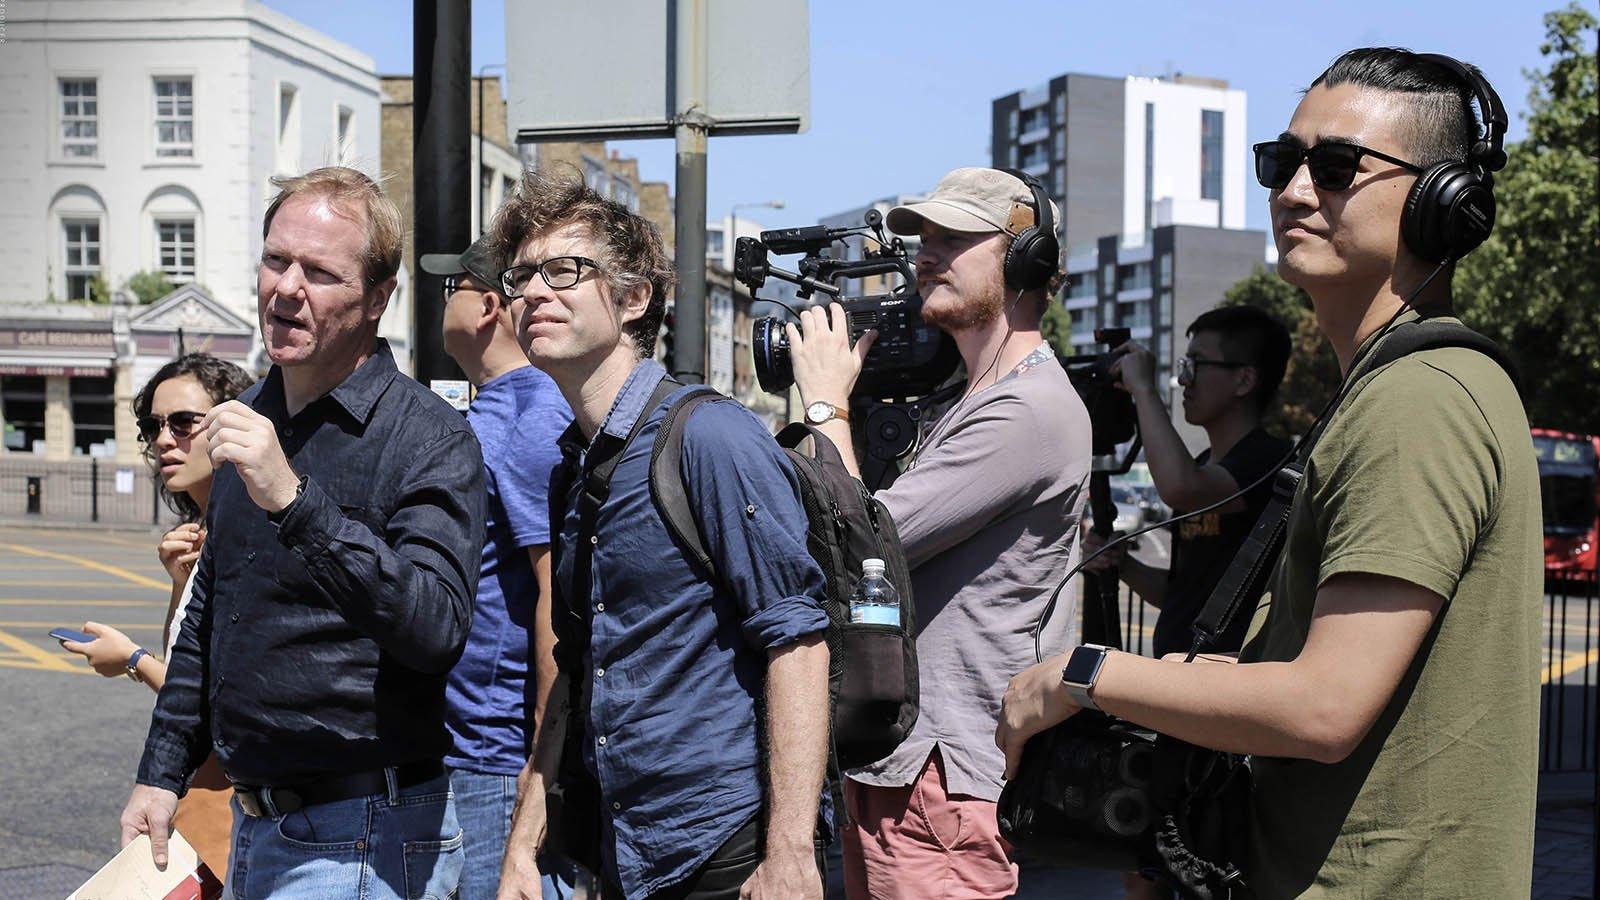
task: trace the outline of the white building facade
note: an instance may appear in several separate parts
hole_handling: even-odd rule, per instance
[[[379,90],[371,59],[251,0],[54,0],[10,0],[4,52],[0,55],[0,190],[8,200],[0,209],[0,301],[101,300],[137,272],[163,271],[173,283],[198,283],[227,308],[253,322],[263,214],[274,176],[342,162],[376,175],[379,164]]]

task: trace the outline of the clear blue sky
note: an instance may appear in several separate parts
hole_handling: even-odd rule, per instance
[[[1088,3],[1063,0],[988,0],[984,2],[811,0],[811,125],[801,135],[712,139],[709,150],[708,209],[711,217],[725,215],[731,204],[780,198],[788,208],[740,212],[770,227],[807,223],[888,194],[927,190],[951,167],[988,164],[990,101],[1067,71],[1112,76],[1161,74],[1170,70],[1225,79],[1248,94],[1248,142],[1269,139],[1286,125],[1302,88],[1343,50],[1364,45],[1394,45],[1454,55],[1480,66],[1509,108],[1513,141],[1525,133],[1527,83],[1522,70],[1541,67],[1542,16],[1557,0],[1347,0],[1324,2],[1237,0]],[[371,55],[383,75],[412,72],[412,21],[404,4],[377,0],[265,0],[266,4]],[[473,0],[473,68],[507,59],[503,0]],[[612,143],[625,154],[639,157],[644,179],[672,181],[674,156],[671,140]],[[597,12],[594,32],[558,39],[594,41],[596,68],[572,76],[605,79],[605,17]],[[1265,192],[1250,179],[1248,226],[1265,227]],[[537,53],[538,37],[516,40],[509,52]],[[606,0],[587,0],[599,12]]]

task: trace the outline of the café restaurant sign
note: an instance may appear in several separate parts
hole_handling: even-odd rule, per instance
[[[0,350],[12,349],[29,350],[67,349],[72,350],[103,350],[109,353],[114,352],[114,338],[110,330],[96,331],[73,331],[42,329],[10,329],[0,328]]]

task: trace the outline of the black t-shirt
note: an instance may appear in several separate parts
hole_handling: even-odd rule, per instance
[[[1230,513],[1213,512],[1173,525],[1170,569],[1163,608],[1156,623],[1153,645],[1156,655],[1187,651],[1194,641],[1191,626],[1269,500],[1272,486],[1270,479],[1245,495],[1245,509]],[[1259,479],[1286,455],[1292,445],[1258,427],[1242,437],[1218,464],[1230,474],[1241,489]],[[1216,652],[1236,652],[1243,642],[1251,617],[1249,609],[1241,611],[1211,649]],[[1209,449],[1196,456],[1197,464],[1206,465],[1210,456]]]

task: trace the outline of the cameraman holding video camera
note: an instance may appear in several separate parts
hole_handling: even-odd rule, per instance
[[[1041,188],[1008,171],[964,167],[946,175],[927,199],[891,209],[886,224],[896,234],[921,236],[915,271],[924,320],[953,336],[970,377],[965,394],[934,424],[909,467],[891,486],[876,493],[893,515],[910,566],[918,621],[920,715],[913,730],[893,755],[848,775],[845,789],[850,821],[844,836],[846,886],[852,898],[985,898],[1010,896],[1017,888],[1017,871],[995,820],[1003,759],[991,740],[1006,676],[1034,657],[1030,634],[1059,573],[1072,564],[1091,460],[1089,415],[1038,327],[1060,276],[1055,210]],[[869,332],[852,346],[841,305],[802,311],[800,327],[786,327],[793,368],[809,421],[835,443],[853,473],[857,466],[848,418],[851,394],[875,335]]]
[[[1450,316],[1452,264],[1488,235],[1493,219],[1492,173],[1503,165],[1504,108],[1477,70],[1452,59],[1389,48],[1346,52],[1312,83],[1280,138],[1254,146],[1257,178],[1267,189],[1281,275],[1311,295],[1318,323],[1337,354],[1346,383],[1298,483],[1269,603],[1238,657],[1183,664],[1085,646],[1048,659],[1013,678],[996,738],[1015,776],[1028,738],[1090,707],[1193,745],[1251,756],[1247,828],[1234,895],[1439,898],[1527,896],[1530,892],[1537,764],[1542,558],[1538,478],[1526,417],[1514,381],[1487,348],[1453,341],[1392,357],[1384,344],[1459,326]],[[1473,115],[1473,99],[1484,112],[1481,131]],[[1425,310],[1432,324],[1413,325]]]
[[[1231,496],[1272,470],[1290,449],[1289,443],[1268,433],[1259,424],[1282,379],[1290,353],[1289,335],[1283,325],[1259,308],[1241,305],[1215,308],[1200,315],[1188,329],[1189,345],[1177,368],[1186,422],[1205,428],[1210,447],[1193,458],[1168,415],[1155,379],[1155,359],[1148,349],[1133,341],[1116,348],[1111,374],[1133,398],[1151,478],[1163,501],[1177,512],[1204,508]],[[1127,556],[1125,543],[1089,563],[1085,569],[1101,572],[1117,564],[1121,578],[1148,604],[1160,609],[1153,640],[1155,656],[1184,651],[1190,647],[1192,623],[1268,501],[1272,486],[1265,482],[1223,508],[1179,523],[1172,528],[1171,567],[1161,570]],[[1238,651],[1251,617],[1238,615],[1212,649],[1225,652]],[[1085,553],[1094,553],[1104,542],[1092,532],[1084,536]]]

